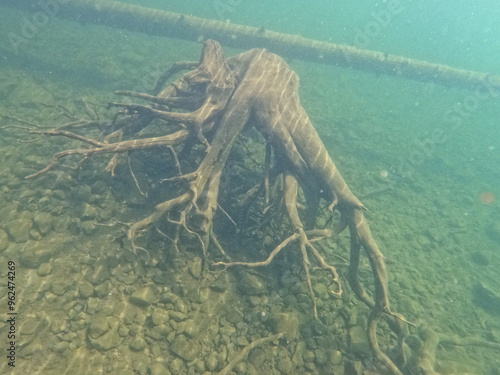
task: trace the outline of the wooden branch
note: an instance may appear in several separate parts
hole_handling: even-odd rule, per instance
[[[432,82],[447,86],[467,88],[476,90],[480,87],[486,88],[490,93],[493,88],[500,88],[500,76],[460,69],[445,65],[388,54],[383,52],[361,49],[354,46],[330,43],[264,29],[197,17],[113,1],[103,0],[67,0],[61,5],[56,13],[58,17],[63,17],[82,23],[92,23],[151,34],[195,41],[201,38],[218,40],[221,44],[238,49],[259,48],[266,48],[279,55],[322,63],[374,72],[378,74],[386,74],[419,81]],[[30,11],[40,11],[31,0],[4,0],[1,4]]]

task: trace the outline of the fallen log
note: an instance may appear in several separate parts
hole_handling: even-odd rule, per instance
[[[494,88],[500,88],[500,76],[455,68],[447,65],[439,64],[341,44],[330,43],[264,29],[192,16],[113,1],[95,0],[60,0],[49,2],[43,7],[41,3],[28,0],[3,0],[4,5],[38,13],[45,13],[46,17],[62,17],[82,23],[90,23],[126,29],[143,33],[178,38],[195,41],[210,39],[218,40],[222,45],[241,49],[264,48],[283,56],[332,65],[374,72],[378,74],[385,74],[425,82],[431,82],[447,86],[479,90],[485,86],[490,91]]]

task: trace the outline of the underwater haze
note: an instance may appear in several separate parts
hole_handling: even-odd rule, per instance
[[[173,38],[102,25],[85,13],[68,15],[64,10],[77,4],[108,3],[103,0],[51,0],[30,2],[0,1],[0,315],[0,374],[71,374],[210,375],[377,374],[500,375],[500,30],[498,1],[362,0],[282,0],[260,1],[224,0],[128,0],[121,3],[273,31],[461,69],[461,84],[444,84],[439,73],[427,80],[414,80],[397,73],[389,75],[369,69],[326,64],[321,55],[306,58],[281,56],[300,79],[299,100],[349,188],[368,209],[363,211],[386,264],[390,309],[405,318],[381,317],[377,330],[378,345],[398,369],[389,369],[375,352],[368,336],[372,308],[358,298],[348,270],[355,256],[349,232],[310,243],[339,274],[339,285],[314,255],[304,256],[297,241],[278,248],[300,231],[285,213],[285,190],[278,177],[267,190],[264,177],[280,175],[279,156],[266,153],[266,136],[247,128],[237,138],[225,164],[216,202],[213,230],[201,231],[200,206],[184,216],[180,209],[158,216],[131,236],[129,230],[161,210],[159,204],[193,192],[191,174],[209,153],[212,132],[198,133],[164,147],[131,150],[114,158],[111,153],[85,152],[126,140],[182,134],[189,126],[156,117],[149,126],[126,129],[114,138],[108,138],[122,120],[143,114],[144,108],[165,110],[183,102],[179,112],[195,111],[202,102],[163,101],[131,94],[115,95],[119,89],[155,95],[155,83],[176,61],[198,61],[206,36]],[[362,251],[358,276],[370,299],[377,298],[371,259]],[[331,228],[340,220],[322,199],[313,229]],[[260,46],[248,44],[234,35],[234,44],[221,46],[226,58]],[[217,267],[217,262],[262,262],[278,253],[273,260],[258,267]],[[199,87],[183,87],[184,80],[176,81],[175,90],[197,99]],[[298,206],[301,219],[306,216],[307,193],[299,190]],[[485,79],[471,85],[465,74],[484,73]],[[169,84],[183,75],[184,70],[170,77]],[[215,193],[202,191],[201,200]],[[341,284],[342,296],[335,294]]]

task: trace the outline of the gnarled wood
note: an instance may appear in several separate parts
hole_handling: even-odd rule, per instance
[[[343,292],[336,269],[327,263],[313,244],[318,239],[334,236],[349,226],[351,242],[351,265],[349,271],[349,280],[357,296],[372,309],[367,327],[371,348],[375,356],[394,374],[402,374],[396,365],[379,349],[376,332],[378,319],[382,316],[395,323],[390,326],[400,335],[403,317],[390,311],[388,296],[387,275],[383,257],[371,234],[363,212],[365,208],[348,187],[318,135],[300,102],[298,91],[299,79],[282,58],[264,49],[253,49],[227,59],[223,57],[220,43],[208,39],[205,43],[199,64],[155,96],[126,92],[119,93],[148,100],[152,104],[113,104],[125,109],[129,117],[121,122],[122,127],[114,130],[120,140],[114,143],[99,142],[64,131],[49,131],[44,134],[65,136],[84,141],[92,147],[83,151],[79,149],[59,152],[45,169],[29,177],[34,177],[53,168],[61,157],[78,153],[85,157],[100,153],[116,153],[162,145],[170,146],[181,141],[186,147],[195,143],[204,145],[206,153],[195,170],[174,179],[187,181],[187,189],[168,201],[158,204],[151,215],[132,225],[128,234],[135,250],[140,248],[133,241],[140,232],[166,219],[176,226],[175,245],[179,240],[179,228],[198,238],[205,254],[211,238],[215,238],[213,219],[218,207],[219,184],[226,162],[236,140],[245,127],[254,126],[264,137],[274,156],[274,175],[283,180],[280,201],[284,202],[284,211],[291,223],[292,233],[272,252],[267,261],[254,263],[242,262],[221,262],[215,263],[227,267],[240,265],[253,267],[268,264],[276,254],[294,242],[298,243],[301,252],[309,290],[315,307],[309,271],[311,253],[316,262],[331,275],[333,286],[332,294],[339,297]],[[122,136],[131,136],[143,129],[154,118],[173,124],[180,129],[162,137],[121,141]],[[327,202],[330,210],[337,209],[341,215],[341,220],[335,228],[321,230],[314,228],[313,216],[321,199]],[[358,279],[357,271],[361,247],[366,251],[373,272],[375,291],[372,299],[366,295]],[[300,186],[305,194],[308,217],[305,227],[297,209],[297,196]],[[192,67],[193,63],[183,63],[180,67]],[[266,181],[270,171],[266,165]],[[271,162],[268,154],[266,164]]]

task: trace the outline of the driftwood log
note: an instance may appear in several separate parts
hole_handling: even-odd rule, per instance
[[[222,45],[241,49],[264,48],[283,56],[308,60],[323,64],[327,64],[391,75],[414,80],[434,83],[452,87],[461,87],[482,92],[500,87],[500,76],[457,68],[445,65],[394,55],[388,53],[363,49],[352,46],[325,42],[259,28],[202,18],[108,0],[57,0],[37,3],[30,0],[4,0],[1,4],[34,12],[33,19],[47,20],[55,16],[67,18],[80,23],[92,23],[146,33],[196,41],[209,38],[218,40]],[[12,46],[20,48],[29,40],[24,34],[11,31],[8,35]]]
[[[128,235],[134,250],[143,249],[135,241],[140,234],[166,220],[174,229],[170,236],[176,245],[185,235],[195,237],[206,256],[210,244],[221,249],[214,226],[214,216],[218,209],[220,182],[230,153],[243,130],[253,126],[266,140],[265,172],[257,189],[253,189],[247,194],[255,199],[259,195],[263,198],[265,207],[275,204],[291,222],[291,231],[270,253],[265,261],[255,263],[226,261],[214,264],[227,267],[237,266],[254,267],[269,264],[279,252],[295,242],[301,251],[306,278],[316,317],[316,305],[309,272],[311,262],[309,256],[332,277],[332,295],[339,296],[343,293],[341,282],[335,268],[327,263],[315,245],[316,240],[333,237],[349,227],[351,247],[350,262],[347,278],[357,297],[371,308],[367,329],[371,349],[375,357],[394,374],[402,374],[394,362],[379,348],[377,340],[377,323],[382,316],[403,342],[402,316],[390,310],[388,296],[388,281],[384,259],[370,232],[370,228],[363,214],[365,207],[350,190],[328,153],[300,102],[298,93],[299,79],[282,58],[264,49],[253,49],[225,60],[219,42],[207,40],[199,62],[181,62],[174,65],[159,81],[156,95],[124,91],[117,94],[149,101],[145,104],[111,103],[125,111],[125,116],[112,123],[113,129],[103,141],[97,141],[69,131],[65,128],[47,131],[33,130],[34,133],[68,137],[82,141],[91,147],[63,151],[55,154],[47,167],[26,178],[34,178],[55,168],[61,158],[71,155],[81,155],[84,159],[97,154],[115,154],[106,169],[114,171],[119,153],[162,146],[171,148],[174,155],[178,152],[186,153],[194,147],[204,148],[201,160],[192,171],[170,179],[186,184],[173,198],[157,205],[152,214],[130,226]],[[359,280],[358,271],[361,247],[366,251],[373,274],[375,291],[372,299],[364,290]],[[326,202],[330,211],[338,210],[341,219],[329,228],[318,229],[314,225],[320,201]],[[152,138],[141,138],[139,133],[154,120],[170,124],[171,133]],[[161,88],[173,73],[187,69],[191,69],[166,88]],[[306,209],[299,216],[298,197],[301,190],[306,202]],[[269,186],[277,186],[278,196],[270,197]],[[172,148],[179,145],[183,147],[182,151]]]

